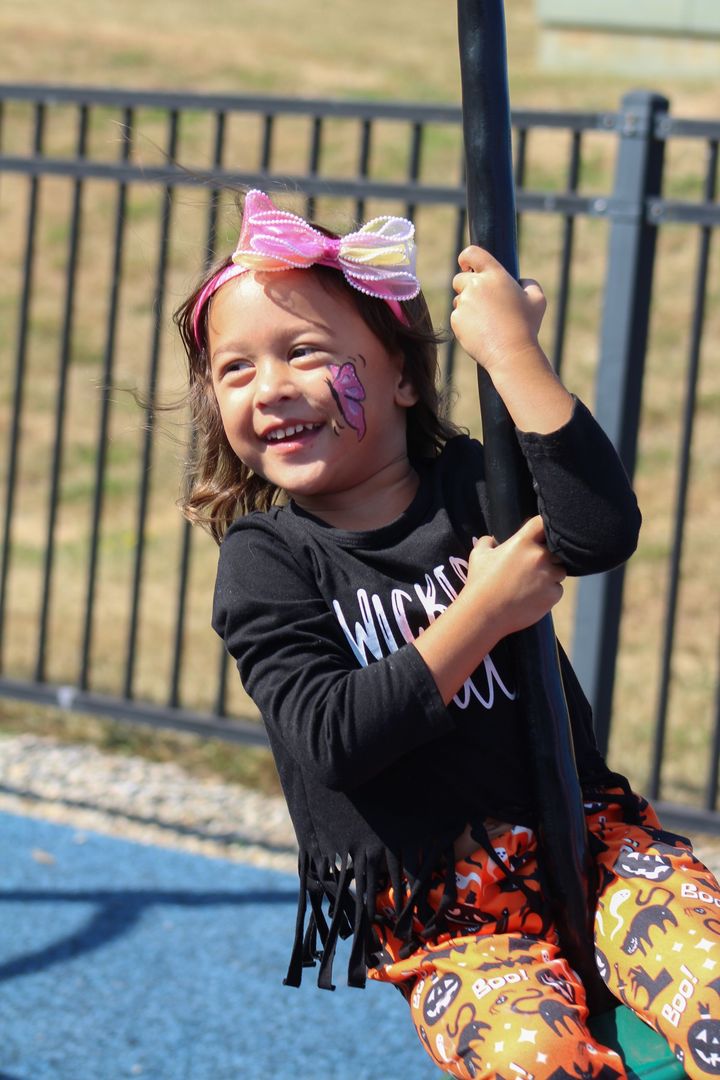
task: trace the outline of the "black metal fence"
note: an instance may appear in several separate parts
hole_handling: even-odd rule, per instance
[[[244,740],[265,741],[252,709],[208,625],[216,549],[179,520],[173,499],[189,436],[184,415],[157,408],[182,396],[182,361],[169,316],[209,260],[230,250],[237,231],[232,192],[256,186],[275,192],[283,204],[341,229],[372,214],[398,211],[416,220],[421,278],[437,323],[447,322],[450,280],[465,233],[460,111],[458,107],[112,91],[86,88],[0,86],[0,219],[4,249],[0,301],[0,414],[7,432],[0,598],[0,694]],[[611,760],[653,795],[696,807],[716,824],[720,722],[717,691],[718,590],[715,560],[720,514],[718,503],[717,403],[720,398],[717,303],[720,272],[710,256],[713,233],[720,223],[716,186],[720,123],[673,118],[663,97],[638,92],[624,98],[617,113],[556,113],[522,110],[513,113],[521,265],[541,277],[551,300],[547,347],[569,385],[589,400],[635,478],[647,518],[642,546],[627,570],[583,580],[558,623],[595,710],[599,740],[607,748],[614,701]],[[474,375],[447,345],[444,374],[456,391],[456,420],[475,427]]]

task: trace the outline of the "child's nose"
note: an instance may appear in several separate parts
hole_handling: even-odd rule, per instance
[[[279,400],[294,398],[298,396],[298,391],[293,378],[292,370],[287,362],[270,359],[262,362],[258,367],[256,385],[256,403],[262,405],[267,405]]]

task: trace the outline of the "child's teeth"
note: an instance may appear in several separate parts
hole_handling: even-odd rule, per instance
[[[307,429],[312,431],[312,426],[299,424],[285,429],[278,429],[270,433],[269,438],[273,440],[278,441],[302,432]]]

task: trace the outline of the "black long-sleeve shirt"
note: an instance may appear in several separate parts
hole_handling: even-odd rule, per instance
[[[431,852],[445,851],[468,822],[480,829],[487,815],[518,824],[534,824],[527,742],[508,642],[496,645],[446,708],[431,674],[412,642],[446,607],[463,586],[473,540],[488,532],[482,445],[459,435],[433,460],[415,463],[421,481],[409,508],[391,524],[372,531],[346,532],[329,526],[291,504],[237,520],[222,544],[212,622],[238,663],[243,684],[263,715],[300,845],[303,889],[337,893],[340,875],[345,896],[352,876],[369,913],[376,876],[397,864],[414,877]],[[614,449],[584,406],[578,402],[570,421],[553,435],[517,434],[531,473],[550,549],[574,576],[606,570],[626,560],[635,548],[640,519],[635,499]],[[561,659],[581,782],[601,782],[607,771],[594,743],[589,707],[565,657]],[[332,941],[320,982],[329,982]],[[299,980],[299,940],[290,982]],[[363,934],[357,911],[350,919],[358,936]],[[362,981],[358,961],[351,981]]]

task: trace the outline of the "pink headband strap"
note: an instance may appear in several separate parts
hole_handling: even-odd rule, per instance
[[[415,271],[414,225],[406,219],[390,216],[375,218],[356,231],[339,238],[328,237],[296,215],[277,209],[266,194],[253,189],[246,196],[240,237],[230,264],[209,280],[198,296],[193,313],[193,331],[197,344],[201,345],[200,322],[205,306],[214,293],[231,279],[250,270],[266,272],[308,268],[314,265],[330,266],[341,271],[350,285],[359,291],[386,301],[397,318],[404,323],[409,322],[399,303],[419,295],[420,287]]]

